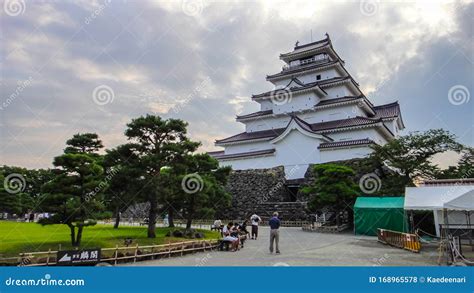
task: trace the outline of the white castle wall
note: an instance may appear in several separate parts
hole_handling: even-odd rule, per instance
[[[272,146],[276,149],[274,155],[263,157],[250,158],[231,160],[220,160],[220,166],[230,166],[235,170],[255,169],[270,168],[278,166],[284,166],[287,179],[292,179],[303,178],[309,164],[321,163],[356,158],[361,158],[367,156],[372,150],[368,147],[361,147],[326,150],[318,150],[319,140],[312,138],[302,134],[297,130],[293,130],[282,140],[272,145],[268,143],[268,149]],[[244,150],[243,146],[230,146],[226,147],[226,154],[229,148],[233,152],[239,150],[239,152]],[[255,146],[265,147],[263,143],[254,143]],[[245,147],[252,148],[248,143]]]
[[[265,111],[273,109],[273,104],[271,100],[262,100],[264,101],[259,101],[260,105],[260,109],[263,111]]]
[[[396,137],[399,135],[399,130],[397,122],[398,118],[397,118],[390,121],[384,121],[384,123]]]
[[[298,73],[294,75],[293,76],[299,79],[301,82],[306,83],[310,83],[318,81],[317,79],[317,75],[321,75],[321,81],[323,80],[341,76],[338,72],[338,71],[333,68],[329,68],[331,69],[320,70],[322,71],[316,71],[309,73],[301,72],[303,73]],[[285,86],[289,83],[292,78],[293,77],[291,77],[279,80],[273,82],[276,88],[280,88]]]
[[[382,137],[381,133],[374,128],[361,128],[363,129],[358,129],[347,131],[331,132],[333,133],[327,134],[335,141],[342,141],[362,139],[367,138],[371,139],[377,143],[382,145],[386,143],[387,139],[383,136]]]
[[[334,161],[345,160],[356,158],[363,158],[368,156],[372,151],[368,146],[363,146],[361,147],[345,148],[326,150],[320,150],[321,163],[325,163]]]
[[[259,142],[247,143],[243,144],[239,144],[229,145],[225,147],[225,154],[234,154],[247,152],[254,151],[265,150],[274,148],[273,144],[272,146],[268,141],[261,141]]]
[[[300,118],[309,123],[314,123],[350,118],[358,116],[363,116],[367,115],[355,104],[350,105],[346,105],[337,107],[325,108],[310,112],[297,114]],[[247,132],[261,131],[263,130],[283,128],[288,124],[290,120],[290,116],[283,116],[277,117],[269,116],[271,117],[263,118],[256,120],[245,121],[246,127]]]
[[[276,114],[286,113],[304,110],[311,109],[319,102],[319,98],[313,93],[307,93],[307,94],[288,96],[288,99],[284,103],[280,104],[274,104],[273,109],[273,113]]]

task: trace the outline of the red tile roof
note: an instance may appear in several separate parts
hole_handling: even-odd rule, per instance
[[[222,155],[226,152],[222,150],[223,151],[215,151],[207,152],[207,154],[210,154],[208,155],[215,157],[213,156],[217,156]]]
[[[283,76],[290,74],[292,74],[307,70],[314,69],[321,67],[324,67],[335,64],[339,62],[339,60],[335,60],[335,61],[314,62],[306,65],[296,66],[293,68],[287,69],[275,74],[271,75],[267,75],[267,79],[271,79],[276,77]]]
[[[332,104],[340,103],[344,102],[357,100],[362,98],[365,97],[361,95],[359,96],[346,96],[337,98],[333,98],[325,100],[320,101],[319,103],[315,105],[315,107],[322,106],[324,106]]]
[[[444,179],[426,180],[424,181],[419,185],[424,186],[447,186],[468,185],[474,185],[474,178],[460,178],[456,179]]]
[[[376,114],[373,118],[387,118],[396,117],[400,115],[400,108],[398,102],[394,102],[388,104],[376,106],[374,108]]]
[[[340,147],[354,146],[363,145],[374,144],[375,142],[367,138],[365,139],[352,140],[333,142],[329,142],[321,143],[318,148],[321,149],[333,148]]]
[[[400,114],[400,108],[398,102],[395,102],[388,104],[376,106],[373,106],[368,99],[363,96],[344,96],[346,97],[335,98],[321,101],[314,107],[324,106],[350,101],[354,101],[363,98],[373,109],[376,113],[376,115],[370,118],[381,119],[396,117]],[[256,118],[267,115],[273,114],[273,110],[267,110],[265,111],[259,111],[252,113],[244,115],[237,116],[237,119],[241,119]],[[285,113],[290,115],[294,113],[292,113]]]
[[[244,119],[258,117],[260,116],[269,115],[273,113],[273,110],[266,110],[264,111],[259,111],[252,113],[244,115],[239,115],[238,114],[237,119]]]
[[[304,84],[303,86],[290,88],[290,92],[294,93],[303,90],[311,88],[317,86],[322,86],[331,84],[336,82],[348,80],[352,80],[356,86],[357,84],[350,76],[346,76],[344,77],[335,77],[328,79],[322,80],[315,82]],[[283,89],[276,89],[278,90],[274,90],[255,95],[252,95],[252,99],[270,96],[275,93],[278,93],[278,91]]]
[[[293,54],[303,52],[307,50],[303,50],[296,52],[295,51],[300,50],[300,49],[314,46],[313,48],[309,48],[308,50],[318,48],[323,47],[329,44],[330,44],[330,42],[329,38],[325,38],[325,39],[320,40],[302,45],[297,45],[294,47],[294,51],[286,53],[284,53],[280,54],[280,58],[293,55]]]
[[[364,117],[357,116],[357,117],[345,119],[309,124],[298,118],[297,122],[302,121],[300,125],[304,125],[304,128],[312,132],[324,132],[337,129],[349,127],[369,125],[373,124],[382,123],[381,119],[368,118]],[[248,140],[268,138],[270,139],[274,138],[278,136],[284,132],[286,128],[280,128],[276,129],[252,132],[243,132],[239,134],[220,140],[216,140],[216,144],[224,143],[228,143],[244,141]],[[387,130],[391,133],[388,127]]]
[[[243,132],[239,134],[223,139],[219,140],[216,140],[216,143],[225,143],[242,141],[255,139],[268,138],[273,138],[279,136],[286,129],[284,128],[280,128],[278,129],[266,130],[262,131],[250,132]]]
[[[275,149],[266,149],[268,150],[263,150],[247,152],[232,154],[224,154],[224,151],[218,152],[209,152],[208,154],[217,159],[229,159],[246,157],[259,156],[273,154],[275,151]]]

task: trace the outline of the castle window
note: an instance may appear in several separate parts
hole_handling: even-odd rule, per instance
[[[321,75],[320,74],[316,76],[316,80],[321,80]]]
[[[300,65],[302,65],[314,62],[315,61],[314,56],[313,57],[302,59],[300,59]]]

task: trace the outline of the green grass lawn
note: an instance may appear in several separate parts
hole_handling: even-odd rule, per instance
[[[65,225],[51,225],[45,226],[35,223],[31,223],[0,221],[0,257],[17,256],[21,252],[48,251],[48,249],[54,250],[71,248],[70,239],[70,229]],[[125,238],[133,238],[133,245],[137,244],[141,245],[164,244],[170,242],[190,241],[191,239],[168,237],[164,236],[171,228],[156,228],[156,238],[152,239],[147,238],[146,227],[140,227],[122,226],[114,230],[112,225],[97,225],[84,228],[82,239],[81,248],[92,248],[99,247],[103,248],[119,246],[124,246],[123,242]],[[206,239],[218,239],[219,233],[214,231],[196,229],[204,234]]]

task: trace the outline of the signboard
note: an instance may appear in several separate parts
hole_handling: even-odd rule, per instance
[[[65,251],[57,251],[57,265],[92,265],[97,263],[100,261],[101,253],[100,247],[96,249],[73,250]]]

